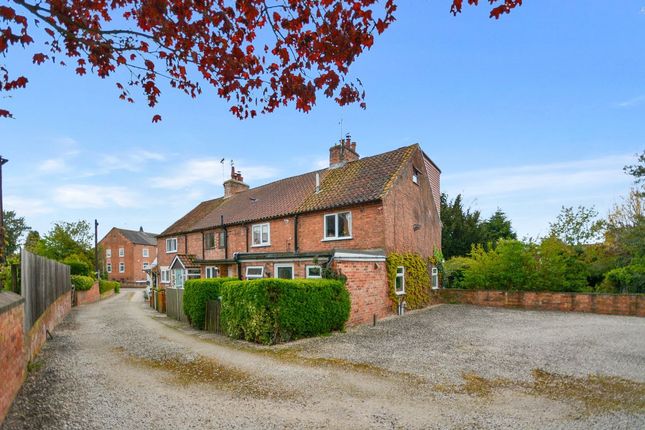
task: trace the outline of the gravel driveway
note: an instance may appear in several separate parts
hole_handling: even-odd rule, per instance
[[[645,428],[645,320],[636,318],[507,310],[445,305],[380,322],[376,327],[361,327],[342,334],[302,341],[278,347],[257,347],[192,330],[151,310],[143,303],[141,292],[123,289],[120,295],[96,304],[77,307],[56,331],[33,368],[1,429],[43,428],[48,429],[323,428]]]

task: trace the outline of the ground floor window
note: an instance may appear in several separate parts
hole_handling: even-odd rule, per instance
[[[112,265],[111,263],[107,263],[106,268],[107,273],[111,273],[112,271]]]
[[[403,266],[399,266],[396,271],[395,286],[395,293],[398,294],[405,294],[405,269]]]
[[[263,277],[264,275],[264,267],[262,266],[250,266],[246,267],[246,279],[259,279]]]
[[[201,278],[201,270],[198,268],[192,268],[187,270],[187,278],[190,279],[197,279]]]
[[[213,266],[210,266],[205,268],[205,278],[214,278],[218,277],[218,271],[217,267]]]
[[[162,268],[161,271],[161,283],[169,283],[170,281],[170,272],[168,269],[164,268]]]
[[[125,264],[124,262],[120,262],[119,265],[119,273],[124,273],[125,271]]]
[[[306,267],[306,278],[311,278],[315,279],[322,278],[322,270],[321,266],[315,265],[309,265],[307,266]]]
[[[275,264],[274,268],[275,268],[274,272],[275,270],[274,276],[275,278],[286,279],[293,279],[294,277],[294,269],[293,264]]]

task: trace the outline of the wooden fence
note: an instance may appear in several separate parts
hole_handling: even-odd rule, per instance
[[[187,322],[188,319],[184,312],[183,307],[183,298],[184,290],[180,288],[166,288],[166,312],[167,316],[177,320]]]
[[[205,330],[211,332],[218,334],[223,334],[221,323],[221,301],[217,300],[209,300],[206,305],[205,326]]]
[[[25,250],[22,250],[21,259],[21,294],[25,301],[24,315],[25,317],[25,332],[29,331],[34,323],[47,309],[52,304],[62,295],[71,290],[71,282],[70,267],[64,264],[39,256],[33,254]]]

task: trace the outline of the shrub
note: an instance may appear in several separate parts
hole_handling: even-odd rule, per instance
[[[605,278],[598,290],[602,292],[617,293],[645,293],[645,257],[638,259],[634,259],[630,265],[614,269],[606,273]]]
[[[183,306],[184,312],[193,326],[199,329],[204,329],[205,315],[205,310],[207,301],[216,299],[220,297],[220,288],[223,283],[235,280],[237,278],[211,278],[207,279],[190,279],[185,282],[183,298]]]
[[[395,308],[398,302],[398,297],[395,292],[395,282],[397,267],[402,266],[405,268],[405,299],[408,309],[418,309],[427,305],[430,301],[429,291],[431,282],[428,267],[429,261],[417,254],[410,253],[402,254],[391,253],[387,258],[387,268],[389,287],[389,295]]]
[[[101,279],[100,281],[99,279],[99,289],[101,294],[114,289],[115,293],[119,293],[120,287],[120,283],[116,281],[109,281]]]
[[[329,333],[335,330],[342,330],[348,318],[351,306],[349,293],[342,281],[327,279],[310,280],[304,279],[287,280],[281,279],[261,279],[249,281],[234,281],[225,283],[221,288],[222,302],[221,319],[224,331],[231,337],[266,344],[270,344]]]
[[[71,281],[76,291],[85,291],[89,290],[93,286],[95,281],[92,277],[79,275],[71,275]]]

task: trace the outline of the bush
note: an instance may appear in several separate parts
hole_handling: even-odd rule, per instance
[[[249,281],[234,281],[223,284],[221,288],[222,301],[221,320],[225,333],[234,338],[266,344],[270,344],[329,333],[335,330],[342,330],[349,316],[351,304],[349,294],[342,281],[328,279],[308,280],[260,279]]]
[[[645,258],[634,259],[631,264],[627,266],[614,269],[606,273],[604,280],[598,289],[599,291],[613,293],[645,293]]]
[[[90,265],[80,257],[75,254],[67,257],[62,261],[65,264],[70,266],[71,275],[75,275],[90,276],[92,270]]]
[[[207,279],[190,279],[185,282],[183,298],[183,306],[184,312],[193,326],[199,329],[204,329],[205,313],[206,304],[208,300],[214,300],[220,298],[220,288],[223,283],[235,280],[237,278],[211,278]]]
[[[115,293],[119,293],[120,289],[120,283],[116,281],[109,281],[101,279],[100,281],[99,279],[99,289],[101,294],[114,289]]]
[[[71,275],[71,281],[76,291],[85,291],[89,290],[93,286],[95,281],[92,277],[79,275]]]

